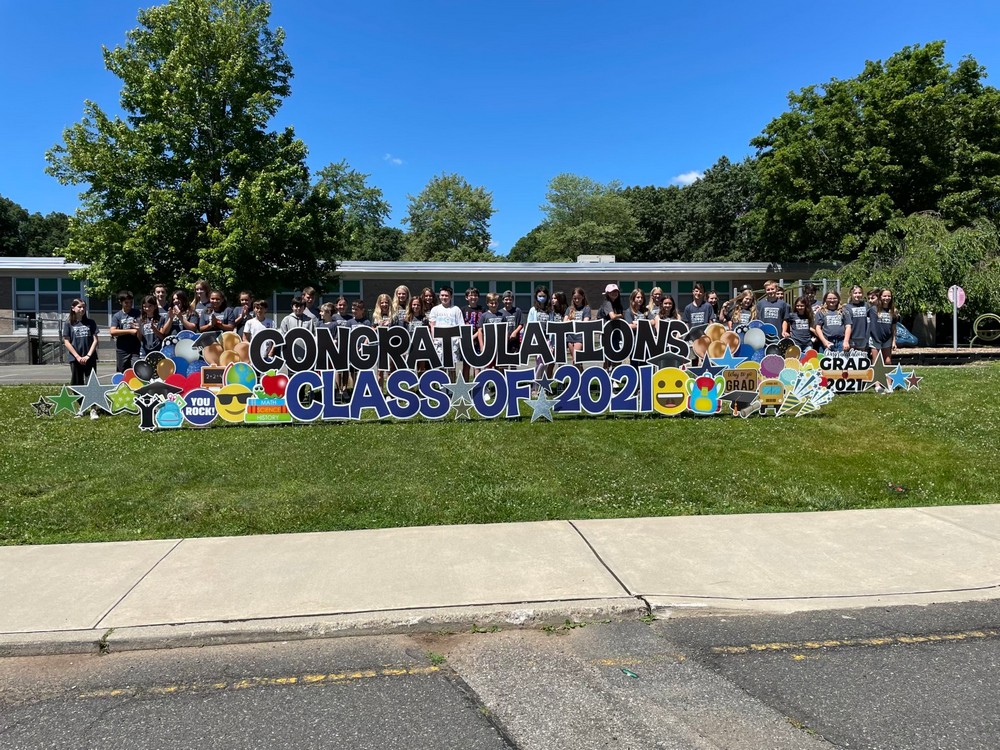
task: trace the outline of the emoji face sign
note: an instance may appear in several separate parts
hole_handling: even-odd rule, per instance
[[[243,385],[228,384],[215,393],[215,403],[218,416],[225,421],[237,423],[243,422],[248,401],[252,395],[252,391]]]
[[[652,381],[653,387],[652,393],[654,410],[668,416],[674,416],[682,413],[685,409],[686,384],[690,379],[689,375],[684,371],[677,368],[663,368],[654,373]]]

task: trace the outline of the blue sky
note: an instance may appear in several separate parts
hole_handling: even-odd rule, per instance
[[[496,213],[491,226],[496,250],[502,254],[540,221],[548,181],[563,171],[627,185],[674,185],[710,167],[722,154],[737,161],[750,153],[749,140],[786,108],[787,92],[831,79],[857,76],[867,59],[884,59],[903,47],[944,38],[951,63],[969,55],[1000,77],[1000,4],[993,2],[857,2],[823,3],[518,1],[318,2],[276,0],[271,22],[287,31],[286,51],[295,70],[291,95],[276,118],[275,127],[292,126],[309,147],[312,169],[343,159],[381,188],[393,208],[393,225],[406,215],[407,195],[418,193],[435,174],[457,173],[492,192]],[[104,69],[100,47],[121,45],[143,2],[116,0],[63,2],[0,0],[6,34],[0,49],[0,90],[5,105],[0,124],[0,193],[32,211],[75,210],[78,190],[63,187],[44,173],[44,151],[60,141],[63,129],[81,118],[85,98],[116,112],[120,82]]]

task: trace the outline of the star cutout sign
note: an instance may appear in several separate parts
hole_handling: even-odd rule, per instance
[[[81,397],[71,392],[67,386],[63,386],[59,394],[55,396],[50,396],[46,398],[54,405],[55,409],[53,413],[57,415],[62,412],[65,411],[75,414],[77,413],[77,403]]]
[[[455,383],[443,386],[451,393],[451,406],[461,403],[472,404],[472,394],[476,387],[476,383],[465,381],[463,373],[458,373]]]
[[[467,420],[471,419],[470,411],[472,407],[472,403],[456,403],[454,406],[454,418],[458,420],[462,419]]]
[[[82,386],[73,386],[71,389],[84,398],[79,407],[81,413],[93,407],[96,407],[106,412],[110,412],[108,406],[107,394],[116,388],[112,385],[102,385],[95,370],[91,370],[86,384]]]
[[[924,378],[921,376],[917,376],[915,372],[911,371],[908,375],[907,380],[908,386],[908,390],[919,390],[918,386],[920,381]]]
[[[534,380],[533,383],[537,385],[543,391],[549,395],[552,391],[552,381],[543,370],[542,376]]]
[[[741,364],[747,360],[747,358],[741,357],[736,357],[727,346],[724,356],[716,358],[709,358],[713,366],[720,366],[728,370],[731,369],[735,369]]]
[[[44,396],[40,396],[38,400],[30,405],[34,408],[36,417],[48,416],[52,416],[53,410],[53,403]]]
[[[908,387],[907,380],[908,373],[903,372],[901,365],[897,364],[896,368],[888,374],[888,379],[887,383],[890,391],[894,390],[898,388],[905,391]]]
[[[111,413],[116,414],[124,412],[133,413],[138,413],[138,408],[135,403],[135,392],[122,381],[113,390],[109,391],[108,396],[111,408]]]
[[[553,420],[553,409],[558,400],[549,399],[544,389],[539,389],[537,397],[533,399],[528,399],[525,401],[532,409],[531,423],[541,418],[547,419],[551,423]]]
[[[871,364],[871,369],[873,373],[873,378],[872,382],[873,386],[889,387],[887,376],[889,371],[884,362],[881,350],[878,350]]]
[[[724,366],[709,364],[709,359],[707,356],[704,363],[696,367],[688,369],[688,373],[692,378],[696,378],[706,376],[713,379],[726,369]]]

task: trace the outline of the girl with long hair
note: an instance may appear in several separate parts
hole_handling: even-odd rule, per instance
[[[391,302],[391,313],[394,319],[400,320],[406,312],[408,308],[410,297],[410,289],[405,285],[400,285],[395,288]]]
[[[823,304],[815,314],[815,329],[817,338],[825,351],[830,354],[837,354],[848,351],[850,347],[849,341],[851,325],[851,321],[847,319],[841,303],[840,293],[835,290],[830,290],[825,294]]]
[[[391,300],[388,294],[383,293],[378,296],[371,319],[373,324],[376,328],[391,325],[393,321],[393,316],[391,310]]]
[[[872,360],[881,351],[885,364],[890,365],[892,353],[896,350],[896,324],[899,318],[895,307],[892,290],[884,287],[880,292],[877,303],[868,310],[869,333],[871,348],[870,352]]]
[[[624,316],[625,320],[634,331],[638,326],[638,320],[645,318],[647,313],[645,295],[641,288],[635,288],[631,293],[629,299],[629,306],[624,312]]]
[[[166,322],[170,319],[165,315],[161,316],[159,312],[159,305],[155,296],[149,295],[142,298],[140,306],[140,315],[138,321],[137,335],[140,340],[140,355],[145,358],[149,353],[161,350],[164,335],[163,328],[170,329]]]
[[[67,360],[70,366],[71,378],[70,385],[84,385],[89,378],[91,372],[95,370],[97,365],[97,351],[98,343],[96,322],[88,316],[85,302],[80,299],[72,299],[69,314],[62,331],[64,347],[67,351]]]
[[[548,289],[544,286],[538,286],[535,290],[533,302],[527,318],[527,323],[540,322],[543,332],[547,332],[548,322],[552,319],[551,304]],[[545,363],[541,356],[537,356],[534,371],[536,380],[540,379],[545,370]],[[532,387],[533,394],[537,392],[537,386]]]
[[[589,321],[592,317],[592,311],[588,303],[585,291],[580,287],[576,287],[573,291],[571,302],[566,311],[565,320],[580,321]],[[569,361],[582,370],[582,366],[576,363],[576,353],[583,349],[583,333],[573,333],[566,336]]]
[[[746,325],[756,318],[755,296],[752,290],[743,290],[736,299],[735,305],[729,314],[727,324],[730,330],[739,325]]]
[[[810,348],[814,331],[814,319],[813,312],[808,300],[805,296],[800,296],[795,301],[787,319],[789,328],[789,335],[793,342],[803,352]]]
[[[189,301],[187,294],[184,290],[178,289],[172,293],[168,311],[165,329],[160,329],[164,336],[179,333],[183,330],[198,331],[200,314],[194,310]]]

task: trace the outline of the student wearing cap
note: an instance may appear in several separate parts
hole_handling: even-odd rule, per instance
[[[624,311],[618,285],[614,283],[609,283],[605,288],[604,292],[605,300],[598,312],[598,318],[602,320],[613,320],[624,316]]]
[[[610,320],[615,320],[624,317],[624,310],[618,285],[614,283],[609,283],[605,288],[604,294],[605,300],[598,312],[598,319],[606,322]],[[611,361],[605,360],[604,365],[605,369],[610,369],[612,365]]]

